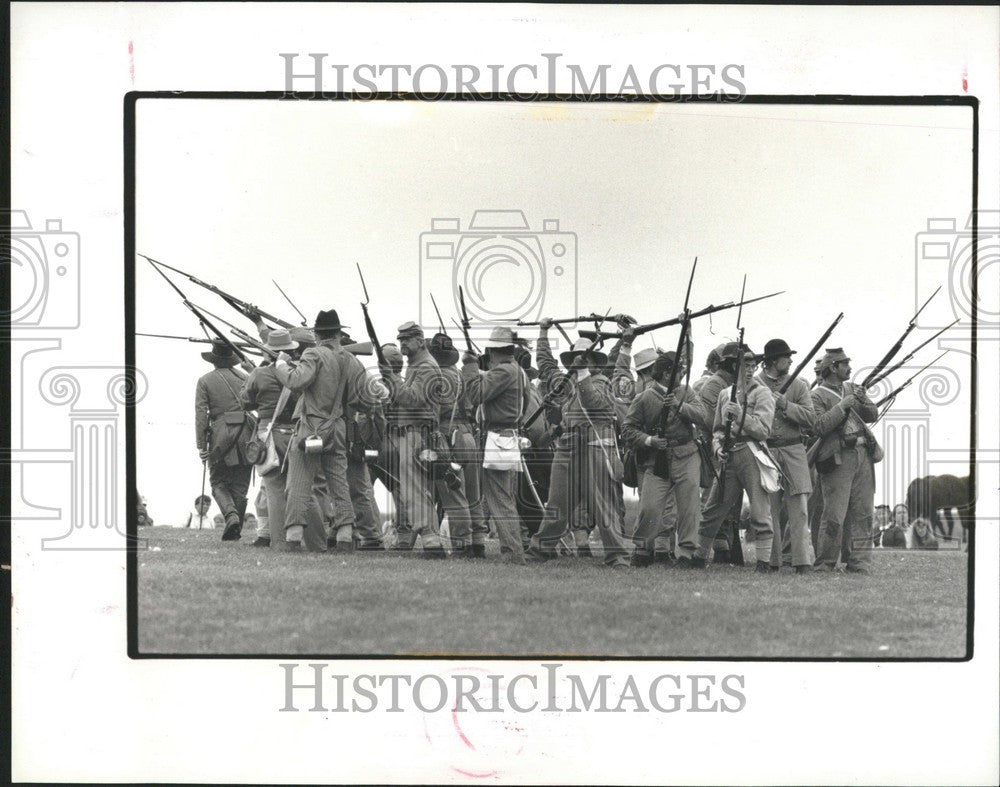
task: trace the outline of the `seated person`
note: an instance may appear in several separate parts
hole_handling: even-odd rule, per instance
[[[187,518],[179,527],[198,529],[210,529],[214,527],[212,522],[208,515],[212,502],[211,498],[207,495],[200,495],[195,498],[193,511],[189,513]]]
[[[912,528],[912,549],[920,549],[935,550],[939,548],[939,544],[933,532],[930,522],[926,518],[918,517],[913,521]]]

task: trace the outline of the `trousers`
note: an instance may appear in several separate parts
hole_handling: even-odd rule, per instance
[[[471,539],[473,544],[484,544],[489,530],[484,511],[481,476],[482,470],[480,452],[471,426],[465,423],[455,423],[454,428],[454,438],[453,449],[457,462],[463,466],[464,490],[470,519]]]
[[[399,485],[400,505],[404,510],[413,533],[420,536],[424,548],[440,548],[442,544],[438,531],[438,522],[432,495],[432,483],[429,471],[418,459],[419,453],[428,443],[424,429],[416,426],[408,426],[393,430],[397,433],[395,439],[398,451]]]
[[[346,431],[344,421],[338,419],[334,425],[329,446],[325,452],[308,454],[294,445],[290,445],[287,456],[288,466],[285,519],[286,539],[295,541],[296,530],[304,529],[306,547],[311,551],[326,551],[326,533],[319,499],[325,491],[329,496],[333,509],[333,526],[337,531],[346,527],[350,531],[354,516],[347,479],[347,458]],[[290,528],[296,529],[289,533]]]
[[[874,467],[864,445],[841,451],[842,462],[829,473],[820,473],[819,478],[823,496],[823,504],[816,563],[834,567],[841,556],[848,568],[868,568],[871,562],[873,509],[875,485]]]
[[[369,543],[382,541],[379,513],[375,501],[369,469],[364,460],[348,455],[346,476],[353,512],[353,525],[358,537]],[[351,530],[347,529],[347,538],[343,537],[339,529],[336,534],[338,541],[344,542],[352,540]]]
[[[696,556],[706,560],[715,538],[726,516],[734,507],[739,505],[745,490],[750,500],[750,520],[755,532],[755,543],[758,559],[762,560],[770,557],[773,535],[769,495],[762,487],[758,465],[750,450],[744,446],[732,450],[725,471],[725,486],[721,496],[718,481],[714,481],[707,505],[702,514],[698,532],[699,540]]]
[[[808,494],[789,494],[783,491],[770,494],[770,504],[773,523],[780,523],[783,503],[787,516],[787,522],[774,527],[775,532],[770,555],[770,566],[779,568],[783,562],[783,555],[786,543],[790,545],[791,566],[804,566],[813,565],[813,552],[808,517]]]
[[[227,525],[237,522],[242,527],[247,505],[247,495],[249,488],[253,465],[228,465],[221,462],[213,464],[209,467],[209,477],[212,495],[224,518]]]
[[[656,551],[658,538],[665,527],[665,513],[671,505],[676,511],[675,522],[677,544],[675,554],[679,557],[692,557],[696,548],[700,511],[700,457],[696,449],[685,453],[686,448],[679,449],[670,448],[669,478],[662,478],[654,473],[652,467],[645,468],[640,480],[640,504],[637,529],[634,535],[637,550],[650,556]]]

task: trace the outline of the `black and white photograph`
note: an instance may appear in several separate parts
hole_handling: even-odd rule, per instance
[[[969,458],[972,302],[955,285],[971,266],[973,108],[967,102],[792,102],[529,101],[191,99],[140,97],[135,101],[136,361],[151,389],[137,408],[137,489],[152,525],[141,533],[155,548],[138,570],[139,654],[523,655],[960,659],[967,655],[968,554],[972,530]],[[981,228],[998,231],[995,211],[978,214]]]

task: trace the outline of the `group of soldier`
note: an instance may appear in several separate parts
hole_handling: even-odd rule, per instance
[[[494,326],[479,355],[470,344],[461,355],[443,329],[429,338],[414,321],[399,326],[396,343],[377,347],[378,369],[369,373],[335,310],[326,310],[307,328],[269,328],[258,314],[252,314],[270,358],[246,373],[229,342],[217,340],[203,356],[214,368],[197,381],[195,434],[214,498],[226,520],[222,540],[240,540],[254,463],[261,475],[268,522],[254,544],[286,551],[379,550],[386,548],[372,485],[377,478],[393,496],[394,549],[415,550],[418,535],[424,558],[484,558],[491,525],[499,539],[501,562],[545,562],[570,555],[591,557],[591,534],[597,528],[604,565],[625,570],[658,564],[695,569],[740,558],[739,517],[745,496],[749,504],[748,538],[755,544],[756,571],[833,571],[840,560],[849,572],[869,572],[875,468],[882,452],[868,426],[879,414],[863,387],[851,383],[850,359],[841,349],[828,349],[815,365],[813,384],[789,374],[794,350],[782,339],[767,340],[760,355],[738,341],[712,349],[702,376],[689,384],[692,343],[680,352],[642,349],[631,357],[635,334],[628,319],[622,319],[620,337],[608,353],[582,338],[555,358],[549,336],[552,320],[541,320],[532,358],[531,343],[506,325]],[[639,489],[638,521],[626,522],[624,485]]]

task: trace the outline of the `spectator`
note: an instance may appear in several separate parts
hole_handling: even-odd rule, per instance
[[[889,527],[891,516],[889,505],[881,504],[874,508],[873,523],[873,545],[877,547],[881,545],[883,533]]]
[[[225,528],[226,525],[224,516],[220,513],[215,515],[213,521],[214,527],[217,529]]]
[[[907,530],[909,522],[908,511],[907,507],[903,504],[897,504],[893,509],[891,526],[883,532],[882,541],[883,548],[898,548],[903,549],[907,548]]]
[[[211,529],[212,525],[208,517],[208,513],[211,507],[212,501],[208,495],[200,495],[194,499],[194,509],[188,516],[182,527],[196,529]]]
[[[148,514],[145,497],[138,496],[137,513],[137,526],[152,526],[154,523],[153,519]]]
[[[912,549],[918,549],[935,550],[939,548],[939,544],[934,534],[930,523],[926,518],[919,517],[913,520],[911,533],[912,541]]]

